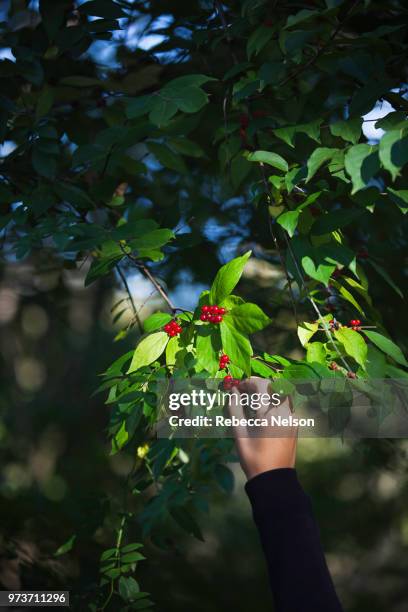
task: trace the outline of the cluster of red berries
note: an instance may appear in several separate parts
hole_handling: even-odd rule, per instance
[[[205,322],[209,322],[218,324],[222,322],[223,316],[227,313],[226,309],[217,305],[205,305],[201,307],[201,311],[200,320]]]
[[[228,375],[224,377],[223,382],[223,387],[225,390],[229,390],[233,388],[234,386],[238,386],[239,382],[240,382],[239,379],[235,379],[230,375]]]
[[[174,320],[172,320],[164,326],[164,330],[168,335],[170,337],[174,337],[178,335],[182,330],[182,327]]]
[[[224,354],[222,354],[219,360],[219,370],[227,369],[226,368],[226,367],[230,361],[230,359],[228,355]]]
[[[361,329],[361,321],[357,319],[354,319],[349,321],[349,327],[354,330],[356,331],[360,331]],[[332,330],[336,330],[341,328],[342,324],[337,321],[336,319],[333,319],[329,321],[329,325]]]

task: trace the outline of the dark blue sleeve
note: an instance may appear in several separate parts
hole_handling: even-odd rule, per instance
[[[277,612],[344,612],[337,596],[325,559],[316,522],[313,516],[310,500],[301,487],[294,469],[286,468],[268,471],[260,474],[248,481],[245,488],[251,503],[255,522],[258,528],[262,545],[267,562],[271,586]]]

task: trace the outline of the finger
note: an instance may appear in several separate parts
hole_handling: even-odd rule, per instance
[[[228,410],[230,417],[235,416],[240,420],[245,418],[244,407],[242,406],[240,389],[234,386],[231,390],[232,394],[232,400],[228,402]],[[234,436],[238,451],[241,456],[244,456],[248,443],[248,432],[246,427],[241,425],[233,425],[232,427]]]

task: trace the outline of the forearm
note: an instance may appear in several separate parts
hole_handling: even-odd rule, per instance
[[[286,468],[263,472],[249,481],[245,487],[251,502],[255,521],[257,525],[268,566],[270,581],[276,605],[277,612],[342,612],[342,608],[337,596],[328,570],[319,536],[318,528],[313,515],[310,502],[299,483],[294,469]]]

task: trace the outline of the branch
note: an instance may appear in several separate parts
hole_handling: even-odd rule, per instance
[[[361,0],[354,0],[353,4],[347,12],[344,18],[339,23],[329,38],[305,64],[303,64],[291,74],[281,81],[276,87],[279,88],[285,85],[307,69],[309,67],[314,64],[331,43],[334,39],[344,24],[351,15],[354,9]]]
[[[142,335],[143,332],[143,328],[139,314],[137,309],[132,295],[125,275],[118,264],[115,267],[128,295],[128,299],[130,302],[134,316],[137,322],[139,330]]]
[[[235,65],[238,65],[238,60],[233,50],[231,45],[232,41],[228,28],[228,24],[226,19],[222,4],[219,0],[215,0],[214,3],[215,9],[219,16],[221,21],[222,27],[224,31],[230,51],[231,56]]]
[[[268,208],[267,210],[269,230],[283,270],[288,284],[290,296],[291,301],[294,313],[297,326],[299,325],[298,313],[291,279],[281,250],[273,227],[271,216]],[[264,164],[261,162],[259,164],[266,193],[270,202],[271,194],[269,184],[267,180],[266,175]]]
[[[122,251],[127,258],[132,262],[134,266],[138,268],[147,279],[152,283],[156,290],[161,296],[167,304],[172,312],[174,313],[178,310],[183,310],[176,307],[169,296],[165,290],[159,282],[153,275],[145,264],[140,261],[135,257],[129,253],[124,250],[123,246],[121,246]]]

